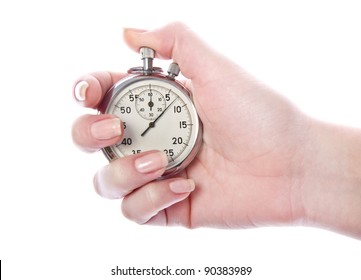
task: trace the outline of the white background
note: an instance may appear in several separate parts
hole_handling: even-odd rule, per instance
[[[360,97],[361,91],[361,5],[355,1],[185,1],[39,1],[0,1],[0,164],[0,254],[4,279],[140,279],[136,277],[123,278],[110,275],[110,270],[116,266],[155,267],[190,268],[201,269],[206,266],[253,266],[253,273],[247,279],[360,279],[361,241],[319,229],[291,227],[232,230],[164,228],[135,225],[121,216],[120,202],[102,199],[95,194],[92,185],[93,173],[107,162],[101,154],[82,154],[72,143],[70,133],[71,124],[76,117],[89,111],[77,106],[72,98],[72,83],[81,74],[99,70],[123,71],[140,63],[137,54],[129,50],[122,41],[122,27],[136,27],[150,29],[161,26],[173,20],[181,20],[190,26],[213,46],[233,59],[257,77],[289,98],[307,113],[323,120],[348,125],[361,127]],[[198,276],[181,279],[237,279],[242,277],[205,277]]]

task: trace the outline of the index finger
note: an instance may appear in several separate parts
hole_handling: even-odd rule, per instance
[[[150,31],[128,28],[124,30],[124,39],[128,46],[138,52],[140,47],[146,46],[154,49],[158,57],[166,59],[173,59],[179,66],[183,74],[186,78],[190,79],[199,84],[206,84],[211,81],[216,77],[224,75],[224,70],[226,63],[230,64],[230,67],[234,67],[233,62],[227,59],[214,50],[200,38],[187,26],[179,22],[174,22],[161,28]],[[207,71],[200,72],[199,69],[206,69]]]
[[[78,78],[75,82],[73,88],[73,95],[76,101],[81,105],[88,108],[92,108],[96,109],[99,105],[103,98],[106,92],[118,81],[128,75],[127,73],[116,73],[104,71],[102,72],[97,72],[89,74],[84,75]]]

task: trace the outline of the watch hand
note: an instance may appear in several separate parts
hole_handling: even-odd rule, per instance
[[[153,108],[154,104],[152,100],[152,94],[153,96],[152,91],[150,87],[150,95],[149,93],[150,101],[148,103],[149,108],[150,106],[150,111],[152,111],[152,106]]]
[[[166,112],[173,103],[177,100],[178,96],[165,108],[165,109],[154,121],[150,122],[148,126],[145,131],[140,135],[143,136],[144,136],[151,127],[152,129],[155,125],[155,122]]]

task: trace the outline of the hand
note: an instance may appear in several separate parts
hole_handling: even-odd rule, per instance
[[[286,99],[257,81],[233,62],[210,48],[187,27],[179,23],[174,23],[152,31],[125,29],[124,38],[128,45],[137,52],[142,45],[153,48],[159,58],[172,59],[179,64],[182,73],[187,79],[184,84],[191,89],[194,95],[194,102],[203,124],[203,144],[196,158],[188,168],[177,177],[160,181],[154,181],[164,172],[167,161],[163,153],[152,151],[118,159],[103,168],[95,175],[94,184],[99,195],[110,198],[124,198],[122,202],[122,210],[125,216],[141,224],[180,225],[192,228],[203,226],[234,228],[299,223],[323,223],[323,215],[327,216],[327,207],[322,208],[325,213],[316,219],[313,215],[317,204],[313,200],[323,192],[320,188],[312,192],[316,179],[308,174],[319,174],[316,166],[310,173],[304,163],[314,162],[312,158],[316,148],[322,147],[317,141],[322,126],[304,115]],[[79,118],[73,125],[73,140],[84,150],[93,151],[120,141],[122,136],[122,121],[110,115],[87,115]],[[125,75],[103,72],[80,77],[76,83],[74,92],[80,104],[87,107],[97,108],[105,93],[115,82]],[[338,230],[346,230],[338,226]]]

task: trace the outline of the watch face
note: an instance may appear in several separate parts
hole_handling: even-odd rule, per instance
[[[124,133],[122,141],[112,146],[105,148],[104,152],[110,160],[118,157],[122,157],[150,150],[160,150],[167,154],[169,163],[167,170],[173,170],[188,164],[194,157],[198,149],[201,131],[201,124],[189,93],[184,87],[174,80],[169,79],[162,75],[154,75],[150,76],[138,75],[118,82],[108,93],[106,98],[107,106],[105,113],[112,114],[120,118],[124,125]]]

